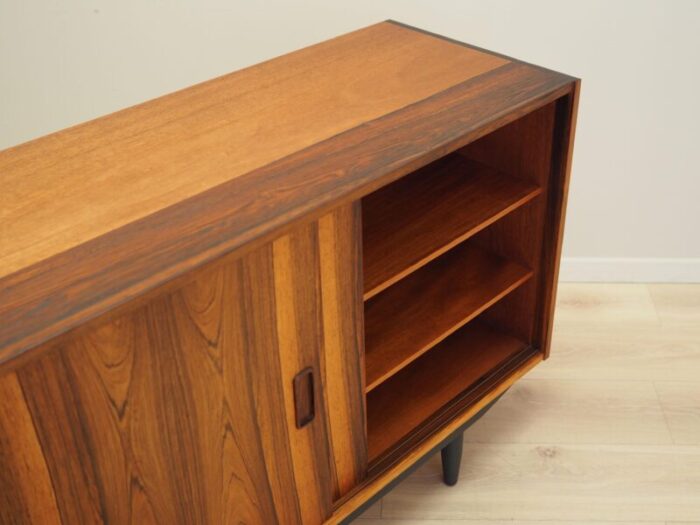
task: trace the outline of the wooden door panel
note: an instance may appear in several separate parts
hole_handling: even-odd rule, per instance
[[[323,361],[323,388],[327,405],[337,485],[333,488],[336,499],[346,494],[365,478],[367,467],[367,443],[365,387],[364,343],[361,255],[361,205],[357,202],[351,206],[340,208],[334,213],[322,217],[318,222],[323,322],[324,330],[324,350],[321,354]]]
[[[0,391],[4,393],[0,418],[0,461],[3,498],[2,523],[92,523],[320,523],[331,514],[333,502],[362,480],[366,462],[359,336],[356,332],[360,308],[356,206],[347,206],[238,258],[201,270],[182,286],[162,294],[115,319],[100,321],[0,379]],[[296,428],[292,379],[303,368],[312,366],[317,395],[315,419],[302,429]],[[36,488],[28,482],[36,475]]]

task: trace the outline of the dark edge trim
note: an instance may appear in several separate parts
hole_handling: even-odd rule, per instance
[[[314,220],[338,205],[359,198],[570,92],[574,87],[568,77],[510,63],[456,85],[434,95],[335,136],[122,227],[0,279],[0,372],[6,371],[6,363],[83,324],[132,301],[190,271],[225,255],[241,254],[275,238],[304,221]]]
[[[490,410],[501,398],[508,390],[506,390],[488,404],[456,430],[441,442],[428,451],[414,463],[381,489],[374,495],[340,522],[343,525],[347,525],[357,518],[371,506],[388,493],[400,483],[424,464],[435,454],[470,427],[474,424]]]
[[[550,355],[554,313],[563,239],[570,182],[571,169],[580,85],[578,80],[573,91],[567,96],[556,101],[552,144],[549,191],[546,213],[546,231],[550,235],[543,239],[543,265],[540,297],[542,301],[538,305],[538,311],[542,312],[542,322],[536,328],[536,336],[542,346],[544,359],[548,359]]]
[[[355,460],[356,471],[360,477],[359,482],[366,477],[368,461],[367,422],[365,363],[365,338],[363,285],[364,281],[362,229],[363,217],[361,200],[357,200],[352,203],[353,225],[353,232],[354,238],[352,243],[355,251],[356,261],[355,276],[357,280],[353,289],[354,299],[352,324],[356,331],[355,335],[356,353],[348,358],[354,359],[358,362],[356,379],[360,401],[358,405],[360,425],[352,430],[355,441],[362,444]]]
[[[398,21],[391,19],[387,19],[386,22],[420,33],[449,42],[454,44],[508,60],[512,62],[524,65],[550,73],[567,77],[572,81],[579,80],[579,78],[563,73],[535,64],[531,63],[503,54],[455,39],[417,27]]]

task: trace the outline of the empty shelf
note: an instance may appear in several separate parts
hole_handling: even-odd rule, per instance
[[[468,241],[440,257],[365,303],[365,315],[366,389],[371,390],[453,332],[530,278],[533,272],[529,269],[472,245]]]
[[[371,392],[367,395],[368,440],[369,460],[374,461],[398,445],[430,418],[439,415],[440,411],[454,399],[477,387],[483,381],[491,375],[497,376],[501,366],[511,358],[531,347],[517,339],[494,330],[475,320],[446,339],[442,343]]]
[[[451,154],[365,197],[362,202],[363,212],[363,235],[364,297],[368,299],[431,260],[536,196],[542,191],[534,184],[502,174],[491,168],[456,154]]]

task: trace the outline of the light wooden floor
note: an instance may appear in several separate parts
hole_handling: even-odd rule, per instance
[[[439,458],[434,458],[365,513],[358,525],[398,524],[415,525],[501,525],[519,523],[527,525],[588,524],[700,524],[700,285],[588,284],[561,284],[551,358],[512,388],[492,411],[466,432],[460,483],[452,488],[442,485]]]

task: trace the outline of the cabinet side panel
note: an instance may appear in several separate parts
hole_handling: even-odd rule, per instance
[[[361,213],[359,201],[340,208],[318,220],[321,270],[321,286],[323,305],[324,345],[324,389],[327,399],[332,450],[338,484],[337,498],[344,495],[365,477],[367,466],[367,449],[364,383],[364,370],[361,250]]]
[[[552,337],[553,323],[562,246],[575,136],[581,81],[577,80],[573,85],[570,93],[557,101],[554,131],[554,143],[552,161],[552,185],[547,219],[548,223],[547,234],[545,241],[545,250],[551,254],[545,269],[543,316],[538,330],[543,343],[545,358],[549,356]]]

